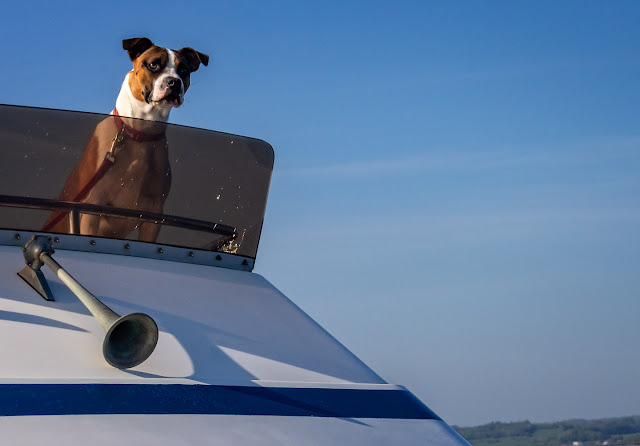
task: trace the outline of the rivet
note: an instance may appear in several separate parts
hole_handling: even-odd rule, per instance
[[[20,240],[21,238],[20,234],[16,233],[14,236],[15,241],[16,240]]]
[[[245,260],[247,259],[243,260],[242,265],[244,266],[248,266],[248,264],[249,264],[247,260]]]
[[[96,241],[94,240],[92,240],[89,242],[91,246],[95,246],[96,245]]]
[[[189,257],[194,257],[194,255],[195,255],[193,251],[190,251],[188,254]]]
[[[216,260],[221,261],[219,260],[223,260],[222,259],[221,255],[217,255],[216,258]]]
[[[162,248],[158,248],[157,252],[160,254],[164,253],[163,252],[163,249]]]
[[[125,243],[123,246],[125,250],[129,250],[130,249],[130,245],[129,243]]]
[[[53,239],[54,243],[59,243],[60,239],[59,241],[59,237],[56,237]]]

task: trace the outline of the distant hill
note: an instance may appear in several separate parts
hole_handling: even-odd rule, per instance
[[[625,445],[640,445],[640,416],[594,420],[574,420],[549,423],[531,423],[527,421],[507,423],[496,422],[476,427],[452,427],[474,446],[567,446],[580,445],[585,446],[606,445],[610,446]]]

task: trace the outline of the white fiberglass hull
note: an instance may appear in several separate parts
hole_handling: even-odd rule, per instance
[[[262,277],[257,274],[223,268],[104,254],[56,250],[56,259],[101,300],[119,314],[144,312],[156,319],[160,332],[158,347],[148,360],[131,370],[118,370],[105,363],[101,349],[104,330],[62,283],[48,270],[43,269],[57,301],[47,303],[16,274],[25,264],[19,247],[0,246],[0,350],[0,422],[4,442],[11,444],[99,444],[130,443],[162,445],[190,444],[275,445],[353,444],[357,445],[408,444],[455,445],[468,444],[408,391],[384,381]]]

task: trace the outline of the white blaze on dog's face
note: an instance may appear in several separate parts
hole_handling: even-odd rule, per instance
[[[133,68],[129,75],[128,81],[131,92],[136,99],[151,105],[178,107],[183,103],[185,94],[190,84],[190,74],[199,68],[200,63],[207,65],[209,59],[207,55],[198,52],[191,48],[187,47],[177,50],[171,50],[153,45],[149,39],[142,38],[123,40],[123,48],[128,51],[133,64]]]

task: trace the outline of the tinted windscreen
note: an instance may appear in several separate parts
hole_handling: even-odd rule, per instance
[[[84,235],[153,242],[190,248],[222,251],[255,258],[264,215],[273,162],[273,151],[269,144],[257,139],[174,125],[96,114],[0,105],[0,195],[5,196],[5,204],[12,201],[7,196],[51,200],[52,205],[46,209],[36,206],[0,205],[0,228]],[[65,202],[85,204],[76,214],[55,204]]]

